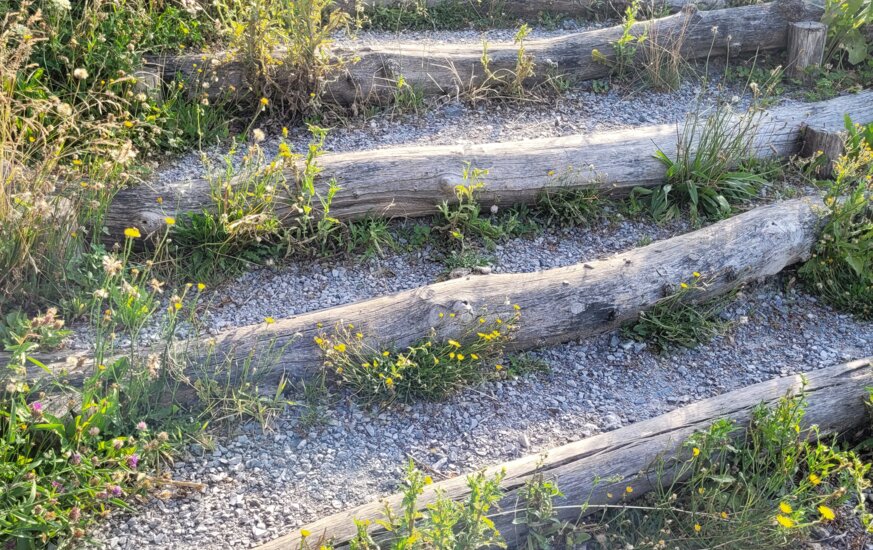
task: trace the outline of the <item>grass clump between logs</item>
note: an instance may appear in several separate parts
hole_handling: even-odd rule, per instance
[[[428,336],[402,350],[379,345],[378,340],[361,332],[350,324],[336,326],[331,334],[323,332],[314,339],[324,354],[324,368],[340,388],[346,389],[356,398],[367,404],[388,404],[395,401],[406,402],[418,399],[439,400],[490,377],[505,376],[504,350],[521,318],[520,307],[516,305],[508,315],[489,315],[486,311],[475,317],[469,312],[442,312],[438,314],[437,325]],[[456,329],[463,333],[456,339],[440,337],[438,331]]]
[[[681,282],[675,291],[655,304],[649,309],[640,313],[638,321],[624,328],[625,335],[641,341],[649,342],[662,352],[678,348],[693,348],[707,342],[724,331],[729,324],[719,316],[731,299],[733,295],[705,299],[707,285],[700,273],[694,272],[689,282]]]

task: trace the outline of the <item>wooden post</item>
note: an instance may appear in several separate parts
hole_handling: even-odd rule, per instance
[[[834,172],[834,164],[845,151],[845,142],[847,135],[845,131],[835,131],[816,127],[806,126],[803,130],[803,144],[800,157],[809,158],[821,152],[823,159],[823,164],[816,168],[816,174],[821,177],[831,177]]]
[[[813,21],[802,21],[789,24],[788,41],[788,59],[787,72],[790,77],[804,79],[807,75],[807,67],[819,67],[822,63],[827,35],[827,25]]]

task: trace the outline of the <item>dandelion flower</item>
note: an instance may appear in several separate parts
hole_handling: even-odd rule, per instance
[[[346,345],[342,343],[341,343],[334,345],[334,349],[338,352],[343,353],[346,351]]]
[[[269,102],[268,98],[264,97],[263,96],[260,100],[260,104],[265,107],[269,104]]]
[[[811,483],[815,486],[819,485],[821,483],[821,479],[817,474],[813,473],[811,473],[808,478]]]
[[[625,490],[626,493],[628,494],[633,493],[633,489],[634,490],[632,486],[627,486]]]
[[[204,283],[198,283],[197,286],[198,291],[201,291],[205,290],[206,286]]]
[[[701,274],[699,272],[696,271],[692,273],[695,278],[700,278],[701,276]]]
[[[679,284],[682,289],[688,289],[689,287],[689,285],[687,283],[683,282]]]
[[[695,523],[694,527],[694,531],[696,532],[700,532],[702,530],[702,526],[698,523]]]
[[[308,537],[311,535],[310,531],[306,530],[307,529],[302,529],[300,532],[301,537],[304,538]]]
[[[723,510],[720,514],[721,518],[727,520],[729,516],[728,517],[728,513],[724,511]]]
[[[790,518],[787,517],[780,514],[776,516],[776,520],[778,524],[785,528],[790,528],[794,526],[794,521]]]
[[[495,370],[499,371],[503,369],[503,366],[499,364],[498,364],[496,365],[495,366]]]
[[[124,235],[129,238],[133,239],[142,237],[141,236],[141,234],[138,228],[134,227],[129,227],[124,230]]]
[[[264,320],[266,324],[270,325],[275,323],[275,319],[273,317],[267,316],[269,317],[265,317]]]
[[[448,344],[453,347],[458,348],[462,347],[460,346],[462,345],[458,342],[454,340],[448,340]]]
[[[695,446],[692,450],[692,453],[694,457],[700,456],[699,455],[700,453],[700,449],[696,447]]]
[[[86,69],[82,68],[76,68],[73,72],[73,77],[79,80],[83,80],[88,78],[88,73]]]
[[[817,509],[820,514],[825,521],[831,521],[835,519],[835,512],[829,507],[824,505],[820,505]]]
[[[424,484],[427,485],[431,485],[433,482],[433,480],[431,476],[426,476],[424,479]]]
[[[387,351],[383,351],[382,354],[384,357],[388,357],[390,354],[390,352],[386,350]]]
[[[176,224],[176,222],[175,218],[171,217],[165,217],[164,222],[165,220],[166,225],[171,226]]]
[[[779,506],[779,510],[784,514],[789,514],[793,512],[793,508],[787,503],[785,502],[780,502]]]

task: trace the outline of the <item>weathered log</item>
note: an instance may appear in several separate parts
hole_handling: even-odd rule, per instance
[[[277,377],[304,378],[321,367],[321,353],[313,339],[324,331],[331,331],[336,325],[351,323],[377,346],[406,346],[428,335],[433,327],[437,339],[461,339],[484,311],[489,319],[512,317],[515,303],[520,306],[522,315],[510,349],[528,349],[594,335],[629,322],[697,270],[707,276],[709,296],[724,293],[746,282],[770,276],[807,257],[818,235],[823,205],[818,197],[805,197],[758,208],[704,228],[600,260],[540,272],[469,277],[283,319],[283,311],[264,312],[276,318],[274,322],[225,331],[215,337],[210,361],[220,362],[227,357],[263,357],[265,349],[282,350],[277,360],[268,366]],[[40,367],[29,368],[32,379],[46,376]],[[72,383],[81,378],[83,368],[68,373]],[[201,366],[197,373],[208,373],[209,369]]]
[[[505,493],[497,512],[490,516],[512,549],[518,547],[526,535],[525,525],[513,525],[520,498],[519,491],[536,474],[555,481],[564,495],[555,501],[558,518],[568,521],[600,511],[599,505],[613,505],[625,502],[625,487],[632,486],[634,498],[657,488],[658,481],[667,486],[672,480],[668,468],[660,479],[655,475],[641,475],[664,457],[683,457],[682,443],[693,433],[706,430],[717,420],[730,419],[738,427],[737,436],[747,428],[755,408],[761,404],[773,405],[788,394],[796,394],[804,388],[803,375],[796,375],[760,383],[680,408],[672,412],[607,433],[565,445],[549,451],[544,459],[540,453],[488,468],[485,472],[488,477],[505,471],[502,487]],[[865,388],[873,381],[873,362],[868,358],[807,373],[805,391],[807,402],[804,426],[818,425],[821,435],[844,433],[859,426],[866,417],[865,403],[868,393]],[[312,535],[310,541],[329,540],[338,548],[345,546],[355,533],[354,520],[373,520],[382,519],[386,504],[397,512],[403,495],[395,494],[381,501],[368,504],[321,519],[302,527]],[[463,500],[469,496],[466,477],[460,476],[427,487],[418,502],[419,510],[434,502],[439,491],[448,499]],[[258,550],[276,550],[300,547],[300,529],[292,533],[261,546]],[[378,539],[387,536],[386,530],[373,521],[369,532]],[[587,502],[592,506],[583,513],[579,506]]]
[[[361,103],[387,103],[393,99],[399,78],[426,96],[464,95],[484,85],[500,88],[500,79],[511,80],[517,65],[519,49],[514,42],[488,45],[489,75],[483,66],[483,45],[428,44],[419,42],[398,42],[354,51],[335,50],[337,57],[350,60],[342,74],[335,75],[326,86],[323,101],[346,105]],[[819,20],[824,10],[801,0],[778,0],[772,3],[700,12],[691,4],[679,14],[635,24],[630,32],[637,37],[645,32],[669,42],[671,37],[682,35],[681,56],[687,60],[754,53],[786,48],[788,24],[796,21]],[[625,32],[621,25],[604,29],[568,34],[560,37],[526,41],[525,50],[536,62],[535,75],[524,81],[528,87],[559,75],[577,81],[601,78],[610,74],[609,62],[615,59],[614,44]],[[153,60],[169,78],[180,74],[189,81],[209,81],[208,95],[217,96],[248,90],[244,67],[229,51],[215,54],[191,55]],[[645,48],[641,46],[636,53],[641,62],[645,57]],[[595,60],[595,49],[607,62]]]
[[[789,24],[788,43],[788,63],[786,69],[787,74],[794,78],[805,78],[810,67],[819,67],[823,60],[827,35],[827,25],[819,22],[809,21],[802,21]]]
[[[494,144],[404,147],[346,153],[327,154],[319,158],[322,185],[333,177],[341,187],[331,206],[331,215],[342,219],[359,218],[364,216],[409,217],[433,215],[441,201],[455,201],[454,186],[462,182],[461,175],[466,164],[489,170],[480,199],[483,204],[506,205],[535,202],[542,190],[554,187],[598,187],[607,192],[622,193],[636,186],[652,186],[663,182],[666,167],[652,156],[658,148],[673,158],[677,148],[677,127],[673,125],[657,125],[618,131]],[[801,151],[801,125],[830,130],[842,129],[846,113],[859,123],[873,122],[873,92],[866,92],[811,104],[793,104],[773,109],[761,115],[755,139],[755,153],[761,158],[788,157]],[[185,182],[169,182],[131,187],[118,193],[105,217],[108,243],[121,242],[124,228],[134,225],[147,235],[161,228],[165,216],[206,210],[212,207],[210,187],[205,179]],[[287,201],[277,200],[276,213],[281,219],[291,214]]]
[[[809,126],[803,129],[803,146],[801,152],[801,157],[808,158],[820,155],[819,164],[815,169],[818,176],[825,178],[831,177],[834,172],[834,164],[845,152],[845,142],[847,135],[846,129],[826,129]]]
[[[467,3],[484,15],[500,15],[505,14],[528,19],[535,18],[544,13],[574,17],[589,17],[595,15],[605,15],[610,16],[620,14],[632,3],[626,0],[613,0],[606,2],[595,0],[466,0],[458,3],[462,6]],[[339,8],[352,13],[377,7],[404,7],[408,9],[417,9],[420,5],[429,8],[448,3],[448,0],[339,0],[335,3]],[[687,0],[662,0],[654,3],[653,8],[677,12],[689,3],[693,3],[702,9],[715,9],[724,8],[727,3],[723,0],[705,0],[701,2],[691,2]]]

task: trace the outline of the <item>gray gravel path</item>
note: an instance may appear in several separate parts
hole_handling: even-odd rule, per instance
[[[652,417],[688,403],[771,378],[822,367],[873,354],[873,326],[836,313],[805,294],[789,289],[785,277],[745,289],[725,315],[735,324],[727,334],[702,347],[665,356],[655,354],[646,346],[612,334],[537,351],[536,355],[548,361],[553,371],[516,380],[486,383],[441,403],[418,403],[386,410],[363,410],[339,394],[328,410],[328,426],[301,433],[294,408],[281,416],[271,432],[263,433],[255,426],[243,426],[238,435],[220,439],[214,453],[195,446],[192,455],[176,465],[174,477],[207,483],[207,491],[148,504],[136,515],[119,514],[108,521],[95,535],[102,546],[110,548],[245,548],[287,532],[320,517],[378,498],[395,490],[405,461],[411,456],[447,478]]]

